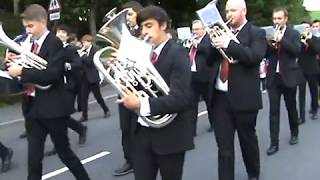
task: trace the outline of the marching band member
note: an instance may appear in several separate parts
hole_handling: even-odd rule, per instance
[[[307,31],[302,33],[301,38],[302,44],[300,56],[298,62],[303,72],[303,74],[306,80],[299,84],[299,104],[300,116],[299,123],[301,124],[305,122],[305,105],[306,89],[306,85],[307,81],[310,90],[311,102],[311,108],[310,112],[311,116],[311,119],[315,120],[318,118],[317,114],[319,105],[318,102],[318,75],[320,71],[319,65],[316,59],[317,54],[320,53],[320,39],[316,37],[309,31],[311,27],[310,23],[305,23]]]
[[[267,59],[269,59],[269,63],[267,75],[267,84],[270,106],[270,112],[269,116],[270,120],[270,132],[271,144],[267,151],[267,155],[272,155],[278,151],[279,147],[279,137],[280,115],[280,96],[283,94],[288,114],[291,133],[289,144],[293,145],[298,143],[298,117],[296,105],[296,94],[297,86],[302,75],[297,61],[301,48],[300,36],[297,31],[286,25],[288,18],[288,11],[284,8],[277,8],[273,10],[273,23],[280,29],[275,34],[273,45],[269,45],[267,53]]]
[[[192,75],[192,83],[191,85],[196,94],[197,98],[196,99],[197,101],[195,109],[198,113],[198,102],[201,96],[206,104],[210,126],[208,130],[209,132],[213,132],[213,116],[211,110],[212,110],[209,106],[209,86],[213,80],[212,67],[208,66],[206,62],[209,57],[210,59],[210,49],[211,45],[209,36],[206,32],[205,28],[203,24],[200,20],[196,20],[192,22],[192,30],[193,38],[191,47],[189,53]],[[194,128],[195,126],[195,135],[196,133],[197,121],[197,117],[195,117]]]
[[[169,95],[165,95],[158,97],[152,97],[139,99],[136,95],[124,87],[126,94],[120,101],[126,107],[136,112],[142,116],[152,116],[164,114],[178,113],[173,121],[167,125],[161,128],[153,128],[148,126],[142,119],[137,117],[131,121],[132,143],[132,155],[135,180],[155,180],[159,170],[163,180],[182,180],[183,167],[186,151],[194,148],[193,139],[192,121],[191,117],[193,116],[191,93],[191,73],[188,61],[188,54],[186,50],[175,43],[174,40],[168,38],[167,33],[170,28],[170,19],[166,12],[162,8],[155,6],[149,6],[142,9],[138,14],[137,21],[141,29],[141,33],[143,37],[149,37],[149,43],[153,45],[155,54],[152,59],[155,67],[165,81],[169,86],[170,90]]]
[[[246,18],[247,8],[244,0],[228,0],[225,8],[226,18],[230,20],[230,28],[240,42],[239,44],[229,36],[222,32],[223,36],[213,37],[210,30],[211,42],[215,48],[211,50],[213,56],[209,61],[214,67],[214,79],[211,92],[212,111],[215,117],[214,122],[214,131],[218,148],[218,166],[219,180],[231,180],[235,179],[234,174],[234,138],[235,132],[237,132],[245,166],[250,180],[255,180],[259,179],[260,171],[260,162],[258,141],[256,133],[256,123],[258,111],[262,108],[262,100],[260,88],[259,73],[259,65],[264,56],[267,48],[264,31],[250,23]],[[220,54],[217,48],[224,49],[226,54],[236,61],[231,63]]]
[[[81,89],[81,104],[82,116],[79,121],[83,122],[88,120],[88,105],[89,93],[92,92],[95,98],[102,109],[103,109],[104,113],[104,117],[107,118],[111,116],[110,111],[108,107],[106,105],[103,98],[102,97],[99,84],[100,80],[99,73],[95,66],[93,62],[93,57],[96,51],[96,49],[93,45],[94,38],[91,35],[87,34],[81,38],[82,45],[83,47],[79,50],[79,53],[82,64],[84,74],[83,75]]]
[[[133,172],[132,162],[131,147],[131,140],[130,125],[131,125],[130,121],[135,117],[135,113],[129,109],[125,108],[122,103],[118,105],[119,112],[120,128],[122,132],[122,139],[121,139],[125,162],[120,168],[116,169],[113,173],[113,175],[118,176],[124,175]],[[139,2],[135,1],[130,1],[124,4],[123,3],[122,9],[129,9],[126,19],[127,19],[127,24],[130,32],[132,36],[139,37],[140,35],[140,30],[138,25],[136,21],[136,18],[139,11],[143,8],[141,4]]]
[[[70,45],[67,41],[70,32],[70,28],[65,25],[59,25],[57,28],[56,32],[56,36],[62,41],[64,49],[65,67],[64,83],[67,90],[71,92],[73,96],[71,100],[73,104],[74,104],[76,96],[79,95],[79,91],[80,91],[79,85],[81,84],[81,70],[82,70],[80,58],[77,52],[77,48],[72,45]],[[68,120],[67,121],[67,126],[79,134],[79,142],[77,142],[81,145],[85,143],[86,141],[87,131],[87,127],[74,119],[70,116]],[[44,154],[48,156],[56,154],[56,152],[55,148],[52,149]]]
[[[21,76],[21,82],[25,84],[29,83],[27,93],[23,98],[23,109],[26,120],[25,124],[27,133],[28,149],[28,180],[41,180],[42,174],[42,163],[44,152],[45,137],[49,134],[54,144],[61,161],[66,165],[78,180],[89,180],[88,174],[77,157],[72,151],[68,139],[66,122],[68,118],[73,111],[73,104],[70,100],[72,96],[63,86],[63,77],[64,61],[61,60],[63,47],[61,41],[52,33],[47,28],[47,22],[48,16],[46,10],[41,6],[37,4],[33,4],[28,6],[22,14],[22,21],[27,33],[32,34],[34,41],[32,47],[32,52],[37,54],[48,62],[48,66],[45,70],[31,69],[24,68],[17,64],[12,64],[8,69],[9,74],[13,77]],[[40,89],[31,84],[38,84],[43,86],[52,85],[45,89]]]

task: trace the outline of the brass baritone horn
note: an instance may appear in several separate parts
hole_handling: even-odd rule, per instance
[[[0,24],[0,45],[2,45],[14,51],[22,57],[18,59],[11,62],[17,64],[25,68],[34,68],[40,70],[45,70],[47,66],[47,61],[42,58],[39,56],[33,53],[21,46],[13,40],[8,37],[4,31],[2,25],[1,21]],[[11,77],[10,76],[7,71],[1,70],[0,71],[0,96],[11,96],[20,94],[24,93],[24,90],[22,84],[18,82],[18,80]],[[35,88],[36,87],[43,90],[47,89],[51,87],[51,85],[43,86],[42,86],[35,84]]]
[[[94,56],[94,63],[97,68],[106,78],[119,93],[123,96],[125,93],[122,88],[125,86],[139,98],[156,97],[164,95],[168,95],[170,90],[166,83],[150,61],[151,57],[152,47],[148,44],[132,36],[126,26],[126,15],[128,10],[123,10],[117,14],[104,25],[102,27],[99,31],[97,36],[110,43],[115,47],[105,47],[97,51]],[[176,114],[163,114],[165,115],[147,116],[141,116],[141,117],[145,123],[154,128],[160,128],[165,126],[171,122],[176,116]],[[117,51],[117,59],[115,59],[110,54],[115,51]],[[142,49],[142,52],[136,49]]]

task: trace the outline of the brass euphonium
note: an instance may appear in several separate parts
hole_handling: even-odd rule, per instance
[[[94,56],[94,63],[97,68],[106,78],[117,91],[123,96],[126,93],[122,90],[124,85],[139,98],[152,97],[157,97],[169,94],[169,88],[161,76],[150,61],[152,49],[151,45],[136,38],[131,35],[127,27],[126,20],[126,15],[128,10],[123,10],[110,19],[107,23],[105,23],[99,31],[97,37],[98,37],[112,44],[112,46],[105,47],[96,52]],[[156,128],[160,128],[170,123],[176,116],[176,114],[163,114],[165,115],[147,116],[141,116],[144,121],[151,127]],[[111,53],[117,50],[117,58],[112,57]],[[138,46],[145,47],[142,52],[136,50]],[[135,42],[137,45],[128,44],[128,42]],[[129,57],[129,54],[134,55]]]
[[[40,70],[45,70],[47,66],[47,61],[35,54],[26,49],[7,36],[2,27],[2,23],[0,21],[0,44],[15,52],[20,55],[21,58],[11,61],[11,63],[14,63],[19,65],[25,68],[32,68]],[[15,79],[10,76],[7,71],[1,70],[0,71],[0,96],[11,96],[20,94],[24,93],[24,90],[22,85]],[[40,89],[47,89],[51,87],[51,85],[44,86],[36,85],[34,86]]]

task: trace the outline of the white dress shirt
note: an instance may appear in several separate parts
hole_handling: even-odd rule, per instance
[[[227,79],[224,83],[220,78],[221,65],[219,68],[219,72],[217,77],[215,87],[216,89],[221,91],[226,92],[228,91],[228,81]],[[242,25],[235,29],[230,29],[234,32],[238,32],[234,35],[237,36],[238,34],[245,25],[247,23],[247,19]],[[227,47],[229,45],[228,43]]]

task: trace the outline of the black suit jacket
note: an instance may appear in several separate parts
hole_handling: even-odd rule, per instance
[[[316,56],[319,52],[320,54],[320,38],[313,36],[312,37],[310,40],[307,40],[308,47],[307,47],[303,44],[302,43],[302,48],[298,62],[302,70],[305,74],[310,74],[310,75],[314,74],[318,74],[320,71],[319,65],[317,61]]]
[[[208,66],[207,61],[207,59],[211,58],[210,53],[211,42],[210,41],[209,35],[206,33],[200,43],[198,44],[195,59],[196,67],[197,71],[196,72],[192,72],[192,82],[196,82],[207,83],[212,82],[213,74],[213,70],[212,66]]]
[[[65,85],[67,89],[72,91],[75,92],[76,90],[77,83],[81,83],[82,67],[82,63],[76,47],[71,45],[66,45],[68,46],[64,47],[64,55],[65,61],[66,63],[70,63],[71,67],[71,69],[69,70],[65,69],[65,76],[67,80],[66,84]]]
[[[162,128],[150,128],[150,132],[152,141],[153,149],[160,154],[168,154],[186,151],[194,148],[193,140],[192,113],[191,104],[194,102],[191,98],[191,73],[188,58],[188,53],[186,49],[177,45],[173,40],[169,40],[162,49],[155,67],[169,87],[170,89],[169,95],[161,96],[157,98],[149,98],[151,116],[165,114],[178,113],[177,117],[169,124]],[[135,119],[133,128],[137,127],[137,122]]]
[[[67,116],[71,114],[74,110],[72,98],[72,94],[65,89],[63,81],[64,67],[64,56],[62,43],[54,34],[50,32],[47,36],[41,47],[39,52],[39,56],[48,61],[48,65],[46,70],[29,69],[23,68],[21,78],[21,82],[26,84],[30,83],[34,84],[38,84],[44,86],[48,85],[52,85],[49,89],[45,90],[41,90],[35,87],[35,97],[30,98],[25,96],[22,104],[23,106],[23,112],[26,117],[26,119],[31,118],[41,118],[46,119],[57,118]]]
[[[253,111],[262,108],[262,101],[260,89],[259,69],[260,63],[263,58],[265,54],[267,45],[266,46],[265,32],[259,28],[253,25],[248,21],[237,35],[237,39],[241,42],[238,44],[231,39],[229,46],[225,51],[227,55],[232,57],[238,61],[238,63],[230,64],[229,67],[228,90],[227,96],[231,106],[233,110],[238,111]],[[219,68],[221,63],[223,59],[217,50],[213,48],[212,52],[213,58],[209,59],[209,63],[213,63],[214,67],[214,79],[212,89],[215,88],[216,79],[219,75]],[[211,98],[214,100],[214,90]]]
[[[269,61],[269,64],[267,74],[267,87],[271,87],[274,82],[274,78],[276,73],[277,62],[279,61],[280,74],[284,84],[288,88],[296,86],[300,82],[302,75],[301,70],[297,62],[301,49],[300,35],[299,32],[290,27],[287,26],[283,37],[279,45],[281,48],[275,48],[270,45],[269,44],[266,56]]]
[[[84,78],[86,78],[87,79],[89,83],[99,83],[100,80],[99,73],[95,65],[94,66],[93,57],[94,55],[97,50],[93,45],[88,55],[83,55],[81,58],[82,66],[83,64]]]

